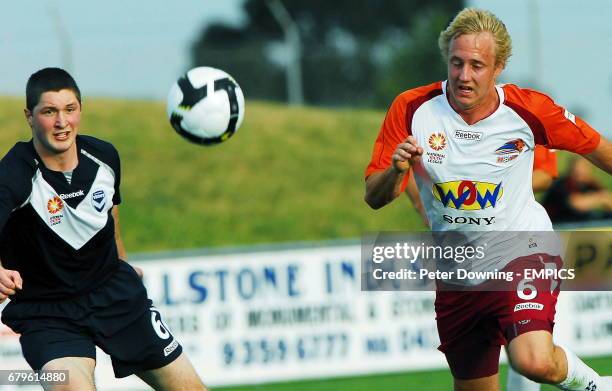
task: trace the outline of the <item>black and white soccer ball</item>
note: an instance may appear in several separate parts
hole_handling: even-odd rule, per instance
[[[178,134],[190,141],[202,145],[214,145],[227,140],[233,135],[243,122],[245,106],[243,92],[234,79],[224,71],[210,67],[197,67],[188,71],[175,82],[169,92],[167,100],[167,114],[172,126]]]

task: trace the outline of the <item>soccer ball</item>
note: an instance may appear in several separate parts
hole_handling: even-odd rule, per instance
[[[224,71],[210,67],[198,67],[190,70],[176,81],[170,89],[167,100],[167,114],[172,126],[178,134],[190,141],[202,145],[212,145],[220,143],[230,138],[240,126],[244,117],[244,97],[241,89],[233,78]]]

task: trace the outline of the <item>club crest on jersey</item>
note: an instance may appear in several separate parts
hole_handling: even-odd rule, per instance
[[[105,190],[97,190],[92,193],[92,204],[96,211],[101,212],[102,212],[106,204],[106,195],[104,191]]]
[[[503,194],[503,188],[501,183],[497,184],[491,183],[466,180],[454,181],[434,184],[432,188],[432,192],[435,198],[442,203],[444,207],[463,210],[480,210],[495,206]]]
[[[437,132],[439,133],[434,133],[429,136],[428,143],[430,147],[431,148],[436,151],[440,151],[444,149],[446,146],[446,136],[441,132]]]
[[[500,147],[495,150],[495,154],[499,155],[518,154],[524,151],[526,146],[525,142],[521,139],[518,139],[507,142]]]
[[[495,154],[498,155],[497,162],[500,163],[506,163],[515,159],[527,148],[526,143],[521,139],[516,139],[511,141],[507,142],[500,147],[495,150]]]

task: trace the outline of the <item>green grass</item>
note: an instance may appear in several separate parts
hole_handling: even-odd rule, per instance
[[[280,383],[252,386],[218,388],[215,390],[232,391],[260,390],[271,391],[368,391],[372,390],[381,391],[403,391],[407,390],[440,391],[452,390],[452,378],[448,370],[436,371],[379,375],[347,378],[324,379],[318,380]],[[586,360],[589,365],[601,374],[612,374],[612,357],[604,357]],[[505,385],[507,369],[505,365],[500,368],[501,385]],[[558,389],[549,385],[541,386],[541,391],[552,391]],[[504,390],[505,386],[500,389]]]
[[[224,144],[212,147],[203,147],[186,142],[175,133],[168,123],[163,104],[158,102],[91,99],[84,102],[81,132],[114,142],[122,157],[122,232],[129,252],[340,238],[357,238],[366,230],[422,228],[422,224],[406,199],[378,212],[372,211],[363,202],[363,174],[383,113],[375,111],[351,110],[338,111],[308,108],[292,108],[268,103],[248,102],[244,124],[234,137]],[[0,146],[5,152],[19,139],[29,139],[30,134],[22,114],[22,100],[0,99],[3,108],[0,117]]]

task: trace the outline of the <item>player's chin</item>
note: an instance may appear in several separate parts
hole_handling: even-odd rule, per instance
[[[474,106],[474,101],[473,97],[461,96],[454,95],[454,100],[457,106],[462,110],[466,110]]]
[[[52,140],[49,144],[50,144],[50,149],[56,153],[62,153],[67,151],[71,148],[75,141],[74,137],[70,137],[68,138],[60,141],[56,140]]]

